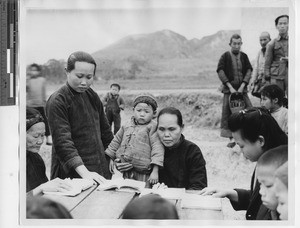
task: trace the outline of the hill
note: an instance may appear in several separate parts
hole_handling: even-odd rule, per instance
[[[219,31],[215,34],[198,39],[196,38],[189,40],[185,37],[175,32],[168,30],[163,30],[157,32],[146,34],[141,34],[128,36],[109,46],[92,54],[100,67],[98,72],[101,78],[106,79],[133,79],[142,77],[147,78],[155,76],[159,77],[198,76],[215,70],[217,62],[221,54],[228,49],[228,43],[230,38],[233,33],[240,33],[240,30]]]

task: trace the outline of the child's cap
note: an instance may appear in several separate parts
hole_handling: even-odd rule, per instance
[[[137,96],[134,100],[133,105],[134,108],[138,103],[145,103],[152,106],[153,110],[153,111],[157,111],[156,110],[158,106],[156,101],[154,97],[150,95],[141,95]]]
[[[178,213],[175,206],[172,203],[156,194],[150,194],[137,198],[130,202],[124,209],[122,219],[179,219]]]

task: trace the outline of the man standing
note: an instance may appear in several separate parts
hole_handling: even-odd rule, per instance
[[[227,146],[227,147],[231,148],[235,146],[235,143],[232,137],[232,134],[228,127],[228,119],[231,114],[231,110],[229,104],[229,100],[230,94],[238,92],[243,94],[243,98],[245,102],[246,107],[252,107],[251,102],[247,94],[247,86],[251,77],[252,67],[246,54],[240,51],[242,43],[242,37],[238,34],[234,34],[231,38],[229,43],[231,50],[224,53],[221,57],[218,64],[217,71],[219,77],[224,86],[223,85],[222,93],[224,94],[223,99],[222,113],[221,126],[221,136],[231,139]]]
[[[279,36],[268,43],[266,51],[265,68],[265,79],[272,84],[277,84],[285,93],[288,97],[288,33],[289,15],[281,15],[275,19],[275,23],[276,27],[279,32]]]
[[[262,32],[259,38],[260,44],[262,48],[260,49],[256,58],[251,80],[250,86],[250,90],[252,93],[252,95],[258,97],[260,100],[261,96],[260,92],[265,83],[266,83],[264,75],[265,57],[266,48],[267,44],[271,41],[270,34],[267,32]]]

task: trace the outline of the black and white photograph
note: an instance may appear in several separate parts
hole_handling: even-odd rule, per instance
[[[298,213],[296,190],[299,184],[296,179],[299,156],[297,152],[296,100],[298,49],[296,24],[298,3],[293,0],[107,0],[15,0],[18,14],[17,28],[12,34],[18,34],[16,53],[10,52],[16,68],[16,106],[1,108],[1,152],[4,173],[0,176],[7,185],[1,189],[1,199],[15,213],[9,213],[1,205],[0,216],[5,215],[3,227],[26,226],[129,226],[133,225],[178,226],[212,226],[229,225],[244,226],[251,225],[296,226]],[[11,137],[4,132],[7,127],[12,131]]]

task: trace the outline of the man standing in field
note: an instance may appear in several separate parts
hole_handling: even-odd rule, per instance
[[[234,34],[231,38],[229,43],[231,50],[224,53],[221,57],[218,64],[217,71],[219,78],[223,84],[222,93],[224,94],[223,99],[222,113],[221,124],[221,136],[231,139],[230,140],[226,147],[233,148],[236,144],[233,139],[232,134],[228,127],[228,119],[231,114],[231,110],[229,104],[229,100],[230,94],[238,92],[243,94],[243,98],[245,103],[246,108],[249,107],[253,107],[247,94],[247,86],[251,77],[252,67],[249,61],[248,57],[245,53],[240,51],[242,44],[242,37],[238,34]]]
[[[277,84],[285,93],[288,97],[288,38],[289,16],[287,15],[281,15],[275,19],[275,23],[276,27],[279,32],[279,36],[268,43],[266,51],[265,68],[265,79],[272,84]]]

